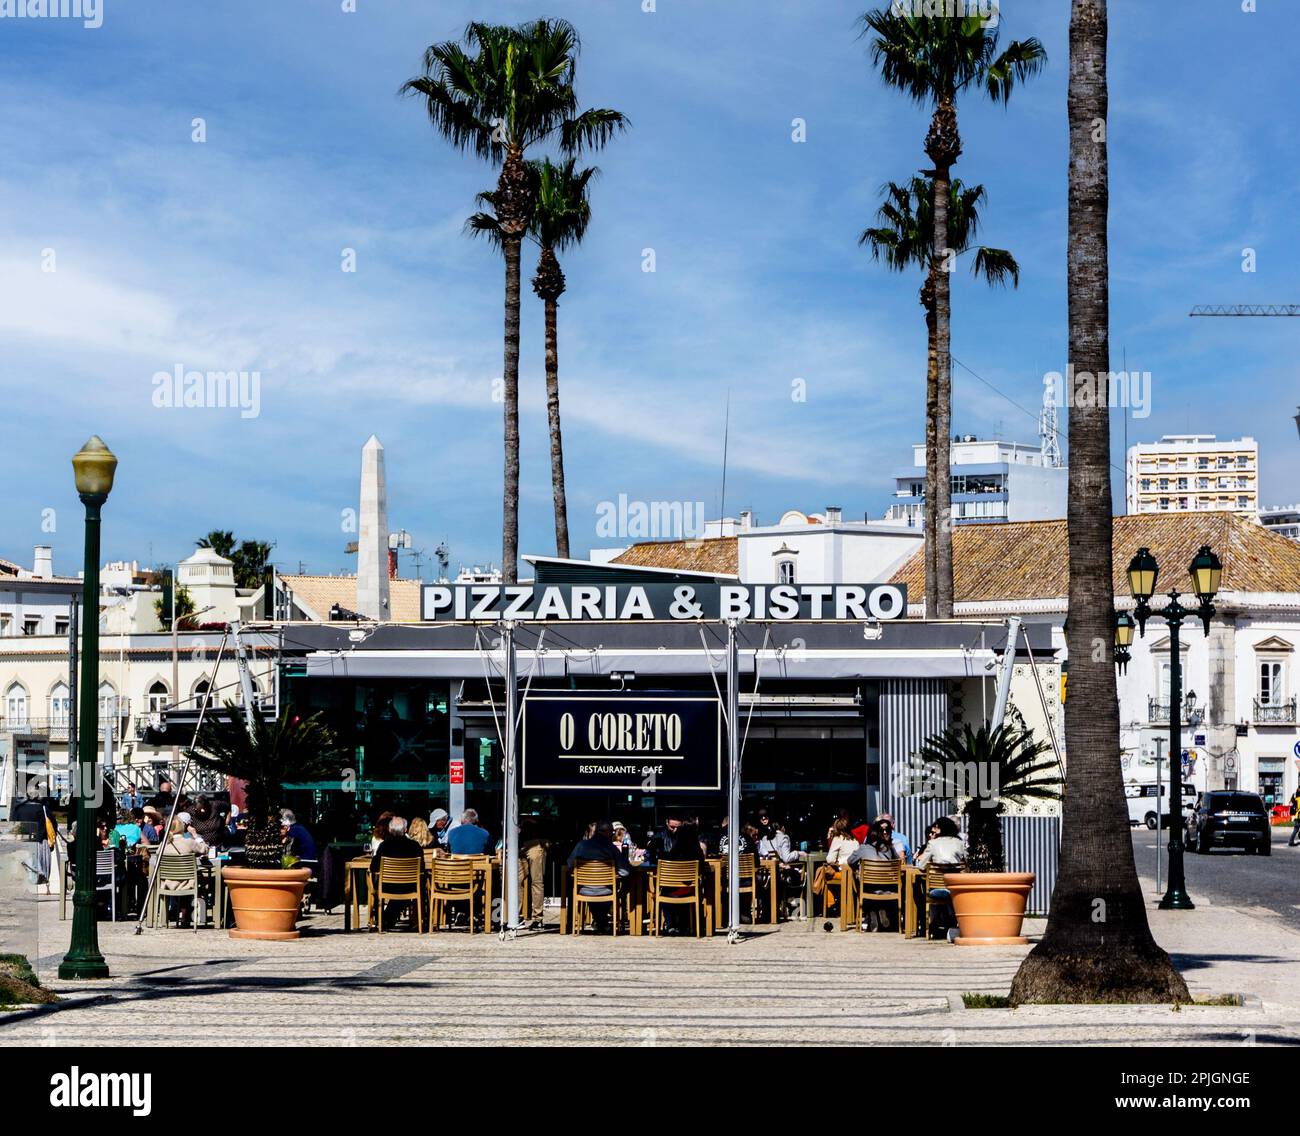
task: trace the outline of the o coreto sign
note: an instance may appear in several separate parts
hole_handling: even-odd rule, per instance
[[[655,583],[651,584],[459,585],[425,585],[422,594],[422,619],[435,622],[562,621],[678,621],[735,619],[765,621],[870,621],[899,619],[906,615],[907,597],[905,585],[879,584],[787,585]]]

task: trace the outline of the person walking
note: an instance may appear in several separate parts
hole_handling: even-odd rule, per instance
[[[1293,830],[1288,843],[1289,848],[1295,846],[1300,840],[1300,785],[1292,795],[1290,802],[1292,814]]]

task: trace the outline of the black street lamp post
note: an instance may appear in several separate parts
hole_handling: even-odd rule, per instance
[[[111,490],[118,460],[98,436],[93,436],[72,459],[77,492],[85,507],[85,535],[80,666],[78,726],[75,892],[70,947],[59,968],[60,979],[108,978],[109,970],[98,945],[95,905],[96,845],[96,800],[102,787],[97,769],[98,743],[98,682],[99,660],[98,624],[101,509]]]
[[[1140,634],[1144,635],[1147,620],[1155,615],[1162,618],[1170,629],[1169,736],[1170,798],[1173,819],[1169,829],[1169,885],[1159,904],[1162,909],[1192,910],[1195,906],[1186,890],[1184,868],[1184,827],[1182,813],[1182,758],[1181,725],[1183,706],[1180,641],[1180,629],[1187,616],[1199,616],[1207,636],[1214,611],[1213,600],[1219,588],[1222,572],[1221,562],[1208,546],[1202,546],[1188,568],[1199,604],[1195,609],[1184,608],[1175,589],[1169,592],[1169,603],[1158,612],[1149,606],[1159,572],[1158,564],[1148,548],[1139,548],[1128,568],[1130,589],[1136,602],[1135,614]],[[1196,696],[1188,694],[1189,712]]]

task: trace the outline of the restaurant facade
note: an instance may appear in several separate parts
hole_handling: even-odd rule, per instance
[[[954,812],[957,803],[901,794],[899,771],[926,738],[954,723],[987,721],[992,711],[1000,666],[1012,666],[1011,702],[1031,726],[1057,740],[1056,673],[1049,633],[1026,627],[1014,660],[1005,660],[1007,622],[906,620],[906,590],[889,585],[819,586],[803,597],[690,573],[587,566],[571,573],[552,565],[514,593],[425,587],[420,623],[354,621],[282,625],[281,704],[301,713],[322,712],[352,759],[335,780],[291,787],[295,803],[332,839],[359,836],[384,808],[419,816],[443,807],[454,817],[472,807],[496,838],[502,834],[508,797],[509,674],[516,694],[517,807],[561,849],[570,848],[590,820],[620,820],[639,844],[673,812],[697,815],[704,830],[717,832],[728,810],[729,743],[727,664],[733,634],[740,816],[764,809],[786,824],[796,847],[820,848],[832,819],[845,809],[855,822],[892,811],[898,829],[918,844],[933,817]],[[1045,911],[1055,873],[1059,818],[1050,806],[1003,818],[1009,861],[1039,875],[1030,910]]]

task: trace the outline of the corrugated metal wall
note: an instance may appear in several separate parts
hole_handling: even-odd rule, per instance
[[[892,679],[881,682],[879,709],[880,761],[880,792],[883,811],[893,813],[896,831],[905,834],[915,847],[924,841],[925,834],[933,820],[949,811],[946,802],[895,793],[894,779],[898,770],[929,736],[946,728],[949,723],[949,694],[947,681],[939,679]]]
[[[894,793],[893,773],[932,734],[949,726],[948,683],[940,679],[900,679],[881,682],[879,714],[880,732],[880,788],[883,810],[894,814],[896,830],[908,836],[915,848],[921,844],[933,819],[950,813],[949,802]],[[1060,816],[1006,816],[1002,818],[1005,859],[1009,870],[1035,872],[1037,877],[1027,906],[1030,913],[1047,913],[1059,860]]]

